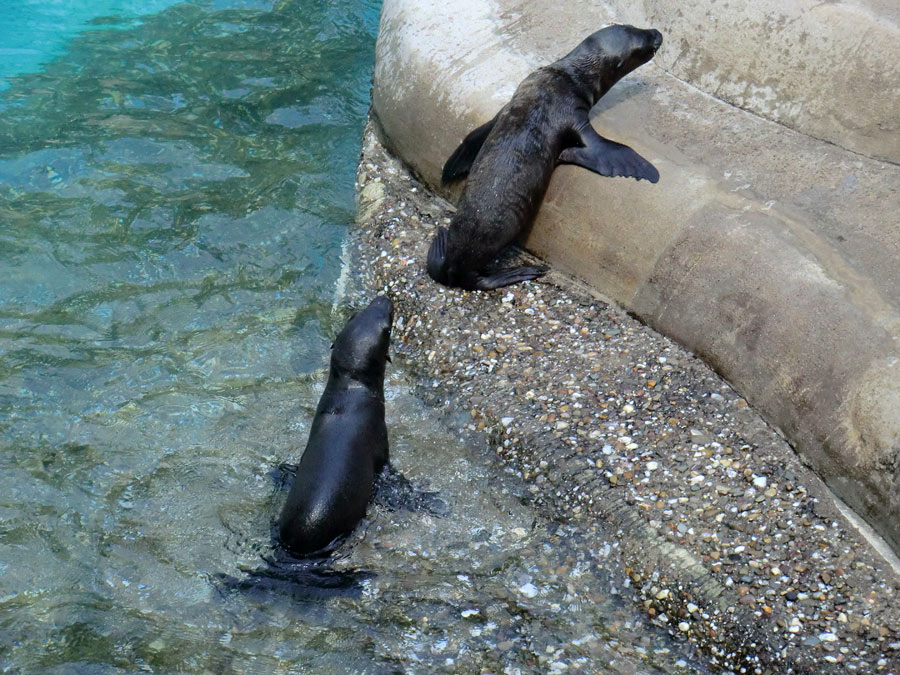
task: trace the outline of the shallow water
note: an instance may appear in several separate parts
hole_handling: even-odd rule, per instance
[[[273,477],[280,462],[298,460],[321,387],[331,339],[349,314],[341,297],[341,247],[355,213],[353,182],[367,103],[379,6],[372,0],[324,3],[233,0],[172,5],[108,1],[65,14],[53,39],[34,34],[29,53],[2,73],[9,85],[0,95],[0,667],[6,672],[248,672],[551,671],[564,662],[587,673],[601,665],[614,672],[669,670],[684,656],[615,594],[620,574],[604,536],[541,520],[514,478],[503,475],[479,440],[463,442],[414,396],[403,372],[393,368],[387,408],[394,464],[418,485],[441,493],[447,515],[375,505],[363,526],[341,548],[332,569],[368,573],[354,593],[318,597],[300,584],[262,592],[236,591],[216,581],[220,574],[243,578],[274,554],[268,530],[283,494]],[[21,12],[55,12],[61,4],[21,1]]]

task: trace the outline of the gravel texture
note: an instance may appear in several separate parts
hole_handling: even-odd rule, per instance
[[[369,289],[389,295],[395,303],[394,351],[403,366],[418,377],[418,393],[430,403],[469,410],[463,423],[468,431],[482,431],[499,454],[527,483],[540,508],[569,523],[600,521],[613,533],[634,599],[653,622],[699,647],[715,671],[782,673],[831,672],[900,673],[900,577],[841,514],[828,490],[798,459],[788,444],[703,362],[569,278],[553,272],[541,280],[491,292],[465,292],[436,285],[423,270],[427,248],[438,224],[448,225],[453,206],[431,194],[384,150],[371,123],[366,132],[358,179],[360,214],[352,266]]]

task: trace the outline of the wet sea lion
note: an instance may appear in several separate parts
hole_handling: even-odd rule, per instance
[[[296,471],[296,477],[278,521],[278,535],[283,546],[293,555],[305,555],[330,548],[335,539],[351,531],[364,516],[373,492],[375,478],[388,462],[388,439],[385,421],[384,380],[394,307],[388,297],[378,296],[369,306],[352,317],[333,343],[328,381],[318,404],[305,450]]]
[[[618,80],[653,57],[663,40],[660,31],[616,24],[593,33],[563,58],[530,74],[517,88],[511,100],[490,121],[470,132],[446,162],[441,179],[447,183],[469,176],[449,229],[440,227],[428,253],[427,268],[430,277],[442,284],[472,290],[489,290],[542,276],[547,268],[530,266],[488,271],[485,267],[533,222],[557,164],[574,164],[608,177],[621,176],[657,182],[659,175],[655,167],[627,146],[603,138],[591,127],[588,114],[591,108]]]

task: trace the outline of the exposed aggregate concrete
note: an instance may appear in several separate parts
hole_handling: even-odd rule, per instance
[[[433,196],[383,149],[370,123],[359,170],[360,221],[354,265],[367,288],[388,294],[395,304],[394,352],[420,380],[419,392],[427,402],[469,409],[465,429],[486,432],[500,456],[523,476],[541,508],[566,521],[600,520],[615,534],[634,596],[654,622],[699,645],[717,671],[776,673],[847,672],[900,673],[900,579],[839,512],[826,488],[798,459],[788,444],[704,363],[571,280],[553,272],[542,280],[487,293],[443,288],[426,275],[423,262],[436,226],[448,224],[453,207]]]

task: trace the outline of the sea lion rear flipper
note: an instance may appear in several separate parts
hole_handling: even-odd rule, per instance
[[[493,119],[471,131],[454,151],[444,165],[442,175],[442,182],[446,184],[459,180],[466,177],[485,140],[496,122],[497,115]]]
[[[444,268],[446,253],[447,242],[449,233],[446,227],[439,226],[438,231],[430,246],[427,257],[426,269],[431,278],[438,282],[446,285],[448,283],[446,272]]]
[[[659,172],[653,165],[628,146],[603,138],[588,126],[578,132],[584,147],[571,147],[560,152],[558,163],[577,165],[607,177],[630,177],[647,180],[653,184],[659,181]]]
[[[413,512],[418,511],[424,511],[435,516],[446,516],[450,511],[450,507],[440,496],[438,492],[421,490],[389,463],[377,478],[375,492],[375,501],[391,511],[405,510]]]
[[[521,266],[521,267],[496,270],[489,273],[480,274],[476,276],[474,286],[479,290],[492,290],[510,285],[519,282],[536,279],[546,274],[549,268],[540,266]]]

